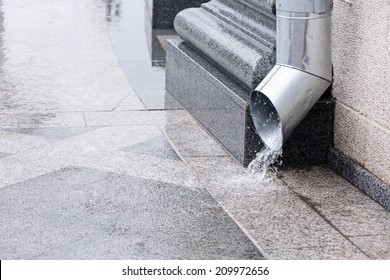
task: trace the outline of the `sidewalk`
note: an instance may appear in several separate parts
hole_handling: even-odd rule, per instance
[[[3,0],[1,7],[0,68],[0,236],[0,259],[306,259],[349,259],[390,258],[390,213],[325,167],[281,169],[279,178],[272,183],[264,184],[251,177],[164,89],[165,73],[163,67],[152,67],[146,42],[143,0],[119,1],[120,6],[113,6],[109,15],[104,1],[52,1]]]

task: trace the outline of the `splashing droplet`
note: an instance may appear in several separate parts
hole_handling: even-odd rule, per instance
[[[282,153],[282,149],[277,150],[273,150],[266,146],[257,154],[255,159],[249,164],[248,169],[249,173],[257,179],[264,182],[269,182],[273,180],[276,176],[277,172],[277,167],[282,164],[281,157]]]

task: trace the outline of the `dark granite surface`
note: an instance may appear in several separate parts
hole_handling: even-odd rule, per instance
[[[320,99],[313,107],[284,145],[283,158],[284,163],[288,165],[295,165],[306,164],[310,165],[325,164],[327,161],[328,150],[333,146],[333,135],[334,113],[335,104],[333,100],[327,99]]]
[[[231,78],[183,41],[172,40],[167,53],[167,90],[239,161],[244,165],[248,165],[261,148],[262,144],[254,129],[247,104],[249,97],[250,90]],[[334,102],[329,99],[322,99],[315,105],[284,147],[283,160],[284,164],[291,165],[322,164],[326,163],[328,150],[333,145],[333,118]]]
[[[368,195],[387,209],[390,210],[390,186],[381,180],[369,171],[353,160],[351,159],[341,152],[333,148],[329,152],[329,163],[332,168],[341,176],[357,187],[362,191]]]
[[[319,100],[300,124],[293,133],[283,147],[283,158],[282,156],[283,165],[315,165],[327,163],[327,157],[329,149],[333,146],[333,142],[334,102],[328,98],[324,98]],[[261,141],[254,127],[250,114],[249,107],[247,110],[247,121],[245,155],[246,160],[244,165],[248,165],[253,160],[264,145]]]
[[[173,22],[175,17],[180,10],[186,9],[192,7],[199,7],[203,3],[210,1],[208,0],[145,0],[149,18],[153,29],[169,29],[173,28]]]

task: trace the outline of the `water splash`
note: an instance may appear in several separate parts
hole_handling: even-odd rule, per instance
[[[257,179],[264,182],[269,182],[273,180],[276,176],[277,172],[277,167],[282,164],[281,155],[282,157],[283,136],[281,124],[278,117],[278,125],[276,129],[268,130],[268,134],[267,136],[269,140],[267,145],[257,154],[255,159],[249,164],[248,169],[249,173]],[[272,119],[273,115],[270,115],[270,119]],[[269,120],[266,121],[269,122]]]
[[[281,165],[282,163],[281,157],[282,153],[282,149],[274,150],[266,146],[257,154],[255,159],[249,164],[248,169],[249,173],[255,178],[261,181],[265,182],[269,182],[276,178],[277,171],[277,167]]]

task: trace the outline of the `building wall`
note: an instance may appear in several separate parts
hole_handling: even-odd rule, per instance
[[[335,0],[334,3],[332,40],[334,75],[333,95],[336,100],[335,125],[335,147],[349,157],[356,161],[388,184],[390,184],[390,0]]]

